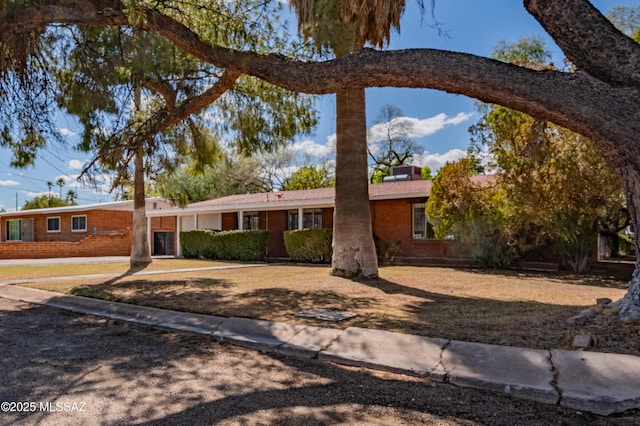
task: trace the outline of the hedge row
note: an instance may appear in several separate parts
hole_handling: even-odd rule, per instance
[[[301,262],[324,263],[330,262],[332,255],[332,229],[304,229],[300,230],[284,231],[284,241],[286,249],[290,257],[294,261]]]
[[[261,261],[266,257],[269,231],[263,230],[241,230],[223,231],[196,230],[180,233],[180,238],[182,251],[184,258],[202,258],[220,260]]]

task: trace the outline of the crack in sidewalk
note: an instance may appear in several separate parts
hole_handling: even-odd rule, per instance
[[[443,362],[444,354],[445,350],[450,346],[453,341],[449,339],[441,348],[440,352],[439,361],[437,365],[433,368],[430,374],[430,377],[433,377],[435,371],[440,367],[443,373],[442,377],[440,381],[443,383],[449,383],[449,376],[450,372],[446,368]]]
[[[562,399],[563,389],[559,385],[559,371],[554,364],[553,359],[552,351],[549,351],[547,359],[551,368],[552,379],[549,383],[553,388],[557,394],[558,398],[555,404],[558,405],[560,404]]]

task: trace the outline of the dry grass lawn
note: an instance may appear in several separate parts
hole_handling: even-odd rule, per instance
[[[343,328],[355,326],[470,341],[536,348],[570,348],[575,334],[590,333],[595,339],[595,346],[592,350],[640,355],[640,322],[620,323],[613,309],[606,309],[583,326],[567,326],[566,319],[595,304],[596,298],[606,297],[616,300],[625,294],[627,283],[591,276],[527,273],[508,271],[466,270],[445,268],[388,266],[380,268],[380,279],[355,281],[331,276],[327,266],[289,265],[267,265],[244,269],[208,270],[150,275],[127,274],[127,264],[91,265],[82,268],[85,274],[112,272],[119,275],[108,278],[72,278],[27,284],[31,287],[70,294],[176,310],[224,316],[232,316]],[[17,270],[0,269],[0,277],[12,279],[78,275],[79,268],[66,266],[65,271],[55,271],[47,267],[21,267]],[[352,311],[359,315],[340,324],[295,318],[298,311],[319,308]],[[217,262],[163,260],[154,262],[149,270],[221,265]]]

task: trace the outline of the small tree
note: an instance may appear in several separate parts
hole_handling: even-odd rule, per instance
[[[511,235],[509,226],[505,226],[510,210],[504,199],[504,192],[494,185],[481,185],[474,181],[472,163],[467,159],[461,159],[453,163],[447,162],[434,178],[431,193],[426,205],[426,214],[433,226],[437,239],[456,239],[461,250],[483,267],[500,267],[509,265],[519,256],[518,248],[510,243]]]
[[[402,109],[390,104],[385,104],[382,107],[374,125],[368,130],[368,146],[367,151],[369,158],[369,164],[371,172],[371,182],[376,183],[380,182],[384,176],[388,176],[391,168],[396,166],[407,165],[411,161],[417,150],[417,146],[414,140],[410,136],[412,128],[407,122],[402,120],[403,114]]]
[[[284,180],[282,187],[283,190],[298,190],[331,187],[335,185],[335,179],[330,171],[323,167],[308,165],[304,165],[290,176]]]
[[[67,200],[59,198],[54,195],[42,195],[34,198],[32,200],[28,201],[23,205],[22,210],[42,209],[44,208],[61,207],[68,206],[73,204]]]

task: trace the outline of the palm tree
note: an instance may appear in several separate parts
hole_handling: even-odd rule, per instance
[[[66,200],[69,205],[74,205],[76,204],[76,200],[78,196],[77,192],[71,189],[67,191]]]
[[[56,181],[56,185],[59,186],[60,190],[59,188],[60,199],[62,199],[62,189],[65,184],[65,181],[63,177],[59,177]]]
[[[378,263],[372,234],[371,217],[369,208],[366,129],[365,88],[354,88],[336,93],[336,193],[334,219],[332,270],[333,275],[356,277],[376,277],[378,273]],[[381,48],[389,42],[391,28],[399,29],[399,22],[406,3],[402,0],[375,1],[355,0],[292,0],[291,5],[297,14],[299,31],[307,38],[312,38],[318,50],[331,49],[338,58],[362,47],[367,43]]]
[[[54,183],[51,181],[47,181],[47,185],[49,189],[49,193],[48,195],[50,199],[52,195],[51,193],[52,187],[53,189]]]

